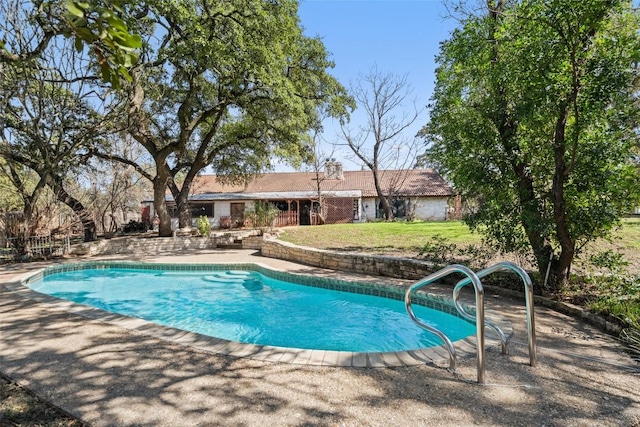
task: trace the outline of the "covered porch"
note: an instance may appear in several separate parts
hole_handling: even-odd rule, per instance
[[[207,216],[213,228],[227,229],[245,227],[250,227],[246,213],[251,210],[257,201],[266,202],[276,207],[279,211],[274,222],[274,227],[282,227],[304,225],[319,225],[325,223],[347,223],[359,221],[362,216],[361,190],[345,191],[322,192],[319,196],[317,191],[295,192],[234,193],[204,193],[193,195],[190,199],[193,222],[200,216]],[[177,217],[172,199],[168,196],[167,200],[172,216],[172,228],[177,228]],[[152,219],[155,212],[152,201],[144,201],[142,209],[147,209]]]

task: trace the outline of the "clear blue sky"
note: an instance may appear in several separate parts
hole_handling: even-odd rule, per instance
[[[448,39],[457,21],[446,17],[446,10],[440,0],[301,0],[299,15],[306,34],[310,36],[320,36],[336,65],[331,72],[346,88],[352,82],[356,82],[359,74],[366,74],[374,65],[381,74],[392,73],[399,76],[406,74],[419,107],[424,108],[431,98],[435,77],[435,57],[439,50],[440,41]],[[357,169],[358,165],[344,158],[349,149],[344,147],[334,155],[343,162],[345,169]],[[408,130],[406,137],[412,138],[427,120],[427,113],[423,112],[417,123]],[[328,122],[325,126],[325,138],[330,141],[335,140],[336,129]],[[356,114],[353,118],[354,125],[360,122]]]

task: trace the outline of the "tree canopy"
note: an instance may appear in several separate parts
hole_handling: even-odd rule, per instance
[[[137,49],[141,47],[141,37],[137,34],[132,34],[129,30],[127,22],[145,14],[146,10],[144,4],[122,0],[94,0],[78,2],[69,0],[65,2],[58,1],[50,2],[39,0],[27,2],[16,0],[2,0],[0,6],[0,45],[0,63],[17,66],[26,62],[36,60],[59,35],[73,39],[77,51],[81,52],[87,46],[92,59],[91,64],[99,67],[103,82],[110,82],[114,88],[119,88],[121,79],[131,80],[128,70],[137,60]],[[32,30],[25,39],[16,36],[10,23],[20,22]],[[26,32],[18,31],[22,36]]]
[[[341,84],[327,72],[333,65],[320,39],[304,36],[298,19],[297,1],[237,0],[144,1],[104,0],[55,2],[2,0],[0,7],[0,58],[2,157],[39,173],[41,181],[79,209],[85,210],[63,187],[63,177],[80,166],[87,166],[90,155],[125,163],[153,182],[155,203],[161,222],[160,235],[171,235],[171,224],[166,205],[166,193],[169,188],[178,206],[181,227],[190,225],[189,195],[192,179],[207,166],[228,181],[240,181],[270,168],[274,156],[296,164],[310,155],[308,130],[317,123],[319,110],[334,116],[345,115],[351,102]],[[142,146],[149,155],[140,161],[109,149],[106,144],[96,144],[115,133]],[[100,86],[101,81],[110,81],[112,87]],[[62,115],[55,107],[67,108]]]
[[[47,39],[51,26],[57,25],[44,18],[55,20],[48,14],[55,4],[22,3],[5,0],[0,5],[5,20],[0,22],[0,30],[4,38],[4,55],[10,50],[14,56],[0,60],[0,155],[4,158],[13,182],[24,200],[24,219],[27,223],[42,191],[48,186],[58,201],[67,205],[78,215],[84,226],[86,240],[96,239],[96,229],[92,216],[78,196],[69,191],[69,184],[77,174],[89,151],[100,143],[113,127],[108,114],[112,106],[105,95],[111,89],[100,85],[101,79],[95,73],[96,69],[86,51],[77,49],[69,38],[61,37]],[[35,185],[26,185],[20,174],[22,170],[31,178],[30,170],[39,177]]]
[[[150,12],[140,32],[146,38],[139,63],[132,71],[133,81],[125,86],[129,104],[126,127],[129,134],[149,152],[155,163],[155,174],[145,175],[154,182],[154,201],[160,220],[160,235],[171,234],[168,212],[165,205],[165,192],[169,187],[178,206],[180,226],[190,226],[188,199],[192,179],[208,165],[228,180],[239,180],[269,168],[272,155],[295,162],[308,152],[305,148],[309,130],[316,121],[317,107],[322,104],[334,115],[345,114],[348,100],[343,87],[326,71],[333,66],[321,40],[304,36],[299,25],[296,1],[231,0],[227,1],[193,0],[179,3],[159,0],[148,2]]]
[[[468,223],[480,229],[504,250],[522,249],[532,252],[543,278],[550,263],[550,287],[555,291],[568,280],[572,261],[586,243],[608,234],[622,215],[637,201],[640,190],[637,170],[633,164],[633,147],[638,145],[638,94],[633,82],[637,81],[640,44],[638,15],[630,1],[529,0],[510,2],[502,1],[489,2],[485,15],[466,17],[448,41],[443,42],[438,59],[437,78],[430,121],[421,131],[428,143],[427,158],[438,165],[464,197],[475,200],[476,206],[467,218]]]

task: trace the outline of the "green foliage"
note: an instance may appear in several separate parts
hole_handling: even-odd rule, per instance
[[[0,14],[3,18],[0,28],[0,63],[4,63],[20,68],[24,66],[33,67],[47,48],[58,43],[57,36],[63,36],[72,40],[76,50],[81,53],[87,46],[92,57],[91,66],[95,65],[99,67],[103,81],[109,83],[116,89],[120,88],[122,78],[130,82],[131,78],[128,70],[137,62],[137,50],[143,46],[141,36],[130,31],[128,22],[136,22],[147,12],[147,5],[125,0],[96,0],[78,1],[66,0],[66,2],[0,2]],[[56,78],[74,78],[69,75],[61,75]]]
[[[640,326],[635,328],[627,328],[622,331],[620,335],[621,340],[623,341],[629,350],[629,351],[633,353],[636,360],[640,362]]]
[[[140,35],[131,33],[125,20],[129,18],[126,9],[128,1],[114,0],[77,1],[67,0],[65,19],[67,26],[63,34],[74,37],[76,50],[82,51],[85,45],[90,46],[100,68],[103,81],[111,83],[114,88],[119,89],[121,84],[121,77],[131,82],[131,77],[128,70],[136,63],[138,59],[136,51],[142,47],[142,40]]]
[[[476,268],[482,269],[488,267],[490,262],[494,257],[497,252],[490,247],[485,244],[477,245],[473,244],[469,244],[458,248],[458,254],[465,259],[468,259],[470,264]]]
[[[625,343],[631,352],[640,357],[640,276],[628,274],[624,269],[628,264],[619,253],[611,250],[607,250],[590,256],[589,260],[594,267],[603,271],[602,274],[588,274],[585,278],[585,283],[595,289],[595,297],[589,304],[589,308],[596,313],[616,319],[624,328],[620,336],[621,340]]]
[[[640,277],[626,274],[614,274],[606,276],[587,276],[587,283],[595,283],[599,290],[599,296],[590,304],[590,308],[598,313],[610,316],[619,320],[621,324],[640,330]]]
[[[253,229],[259,231],[260,235],[272,230],[275,219],[280,211],[274,206],[268,202],[256,201],[253,205],[253,207],[247,210],[246,217],[249,221]]]
[[[492,258],[493,258],[496,252],[485,245],[470,244],[466,245],[453,243],[448,239],[438,234],[432,236],[430,240],[425,243],[418,253],[418,256],[435,264],[437,268],[456,263],[467,263],[473,268],[479,269],[487,267]]]
[[[112,124],[108,114],[111,106],[101,101],[97,92],[100,88],[93,85],[95,81],[94,71],[86,67],[86,57],[74,50],[70,41],[61,39],[44,47],[37,57],[20,65],[3,67],[0,62],[0,90],[3,106],[0,110],[0,120],[2,127],[0,137],[0,154],[12,169],[11,178],[23,201],[26,220],[31,221],[40,193],[47,187],[52,190],[58,201],[67,205],[79,216],[85,228],[87,241],[95,238],[95,224],[92,216],[77,195],[67,192],[69,185],[78,185],[77,175],[82,166],[86,165],[89,152],[102,143]],[[0,27],[14,29],[10,39],[12,46],[21,47],[20,40],[38,31],[25,25],[8,19]]]
[[[0,212],[12,210],[17,210],[22,211],[24,203],[21,198],[20,193],[10,178],[10,171],[6,161],[4,158],[0,157]]]
[[[194,177],[208,165],[224,183],[243,183],[253,175],[270,169],[272,159],[279,158],[296,165],[307,157],[308,130],[316,123],[320,110],[336,115],[345,113],[349,99],[344,88],[328,71],[333,65],[320,39],[305,37],[299,23],[296,1],[231,0],[223,2],[211,0],[194,0],[180,1],[158,0],[149,3],[149,22],[141,55],[145,60],[133,70],[134,82],[126,87],[137,95],[127,123],[144,123],[146,127],[128,126],[130,134],[147,149],[155,162],[156,169],[164,178],[153,181],[156,186],[168,185],[176,201],[181,225],[189,219],[187,200]],[[161,215],[161,233],[167,220]],[[155,194],[160,195],[165,190],[156,188]],[[183,181],[176,180],[177,174],[182,174]],[[164,203],[158,195],[156,205]]]
[[[439,266],[443,266],[455,262],[455,255],[457,251],[457,245],[449,242],[446,238],[436,234],[437,235],[432,236],[430,241],[426,242],[419,252],[418,255]]]
[[[620,273],[629,263],[625,261],[622,254],[609,249],[598,253],[590,255],[589,260],[592,265],[597,268],[605,269],[612,273]]]
[[[610,233],[623,213],[639,199],[640,181],[633,161],[633,149],[638,143],[638,134],[634,129],[639,117],[634,80],[638,79],[639,68],[630,66],[638,61],[640,49],[637,15],[628,1],[598,2],[528,0],[504,4],[504,9],[484,17],[473,16],[466,19],[441,49],[430,122],[422,131],[431,146],[423,160],[436,164],[466,200],[473,201],[475,208],[466,219],[469,226],[479,229],[505,252],[527,250],[534,254],[541,273],[545,272],[551,250],[560,250],[552,264],[553,286],[561,286],[574,256],[587,243]]]
[[[202,215],[197,218],[197,227],[199,231],[201,236],[208,237],[210,236],[211,230],[211,225],[209,220],[207,216],[203,215]]]

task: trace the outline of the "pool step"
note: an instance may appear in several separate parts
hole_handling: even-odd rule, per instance
[[[218,243],[216,246],[217,249],[242,249],[242,238],[237,238],[232,241],[234,242]]]
[[[204,280],[209,282],[213,282],[234,283],[232,282],[242,283],[248,279],[252,279],[252,275],[250,272],[240,271],[226,271],[222,272],[212,272],[201,278]]]

